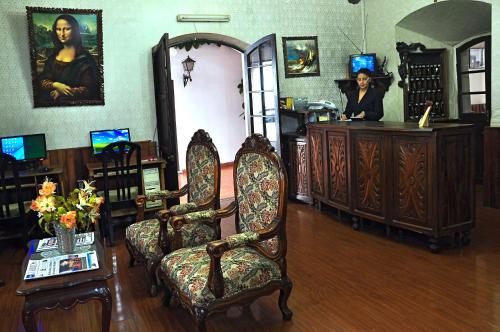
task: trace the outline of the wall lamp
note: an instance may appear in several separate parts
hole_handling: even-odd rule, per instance
[[[183,78],[184,86],[184,88],[187,84],[188,80],[191,81],[192,81],[192,79],[190,73],[193,69],[196,61],[190,58],[189,55],[187,57],[182,63],[184,70]]]
[[[230,15],[210,14],[178,14],[176,18],[177,18],[177,22],[229,22],[230,20]]]

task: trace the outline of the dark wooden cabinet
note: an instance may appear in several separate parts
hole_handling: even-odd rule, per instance
[[[500,150],[498,147],[498,142],[500,142],[500,127],[486,127],[484,133],[484,205],[495,208],[500,209]]]
[[[308,124],[309,159],[311,190],[311,196],[317,200],[352,214],[355,226],[359,217],[428,235],[431,250],[438,251],[441,238],[449,236],[457,236],[467,242],[470,231],[474,226],[474,203],[472,141],[472,125],[454,124],[449,123],[435,124],[428,128],[420,128],[414,123],[364,122],[333,122],[329,123]]]
[[[448,120],[448,110],[446,81],[446,49],[425,49],[424,51],[408,53],[407,62],[405,65],[408,76],[406,84],[404,86],[404,116],[405,121],[418,121],[425,111],[425,102],[428,100],[433,102],[433,105],[430,116],[431,121],[437,121]]]
[[[287,156],[286,156],[288,168],[289,183],[288,187],[289,193],[289,197],[295,199],[310,203],[313,201],[309,194],[308,162],[308,157],[307,140],[305,136],[287,136],[286,142],[287,146]]]

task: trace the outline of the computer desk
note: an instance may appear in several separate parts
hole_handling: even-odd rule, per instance
[[[57,184],[57,189],[59,194],[65,196],[65,184],[64,169],[61,167],[58,166],[54,167],[50,167],[47,171],[35,170],[23,170],[19,171],[19,175],[21,184],[21,192],[28,191],[30,188],[35,195],[35,196],[30,198],[32,199],[36,198],[36,195],[38,195],[37,188],[44,182],[46,178]],[[10,174],[6,176],[6,180],[12,179],[14,177]],[[14,188],[12,185],[12,189]]]
[[[142,182],[142,192],[146,194],[146,193],[158,190],[158,189],[163,190],[165,189],[165,177],[164,173],[166,166],[166,161],[163,159],[149,159],[147,160],[142,160],[141,163],[143,171]],[[96,186],[98,190],[103,188],[98,185],[100,181],[103,177],[103,168],[101,162],[90,162],[86,164],[88,172],[89,180],[96,182]],[[157,183],[148,182],[147,178],[145,182],[145,171],[148,172],[148,170],[153,171],[157,168],[159,175],[159,189]],[[162,206],[155,206],[150,208],[146,208],[146,211],[150,211],[165,208],[165,207],[162,203]],[[131,163],[131,165],[135,165],[135,163]],[[131,173],[135,172],[133,169]]]

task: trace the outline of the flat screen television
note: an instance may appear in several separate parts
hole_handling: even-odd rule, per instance
[[[6,154],[12,155],[16,160],[21,161],[27,161],[42,160],[47,158],[46,142],[45,138],[45,134],[33,134],[29,135],[23,135],[4,137],[0,138],[1,146],[1,151]]]
[[[357,73],[360,69],[365,68],[369,70],[374,74],[376,67],[376,53],[371,53],[367,54],[356,54],[350,55],[349,67],[350,71],[350,77],[355,78]]]
[[[102,151],[108,144],[120,141],[130,141],[130,133],[128,128],[121,129],[114,129],[94,131],[90,131],[90,138],[93,155],[99,155]]]

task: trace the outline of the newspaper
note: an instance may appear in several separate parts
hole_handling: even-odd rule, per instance
[[[24,278],[24,280],[29,280],[48,277],[97,269],[99,268],[98,260],[96,251],[89,251],[84,253],[63,255],[47,258],[29,260]]]
[[[52,250],[57,249],[57,238],[55,237],[50,237],[52,238],[47,238],[39,240],[39,242],[36,251],[39,252],[47,250]],[[94,240],[94,233],[92,232],[88,232],[86,233],[76,234],[75,237],[75,245],[78,246],[90,245],[93,244]]]

